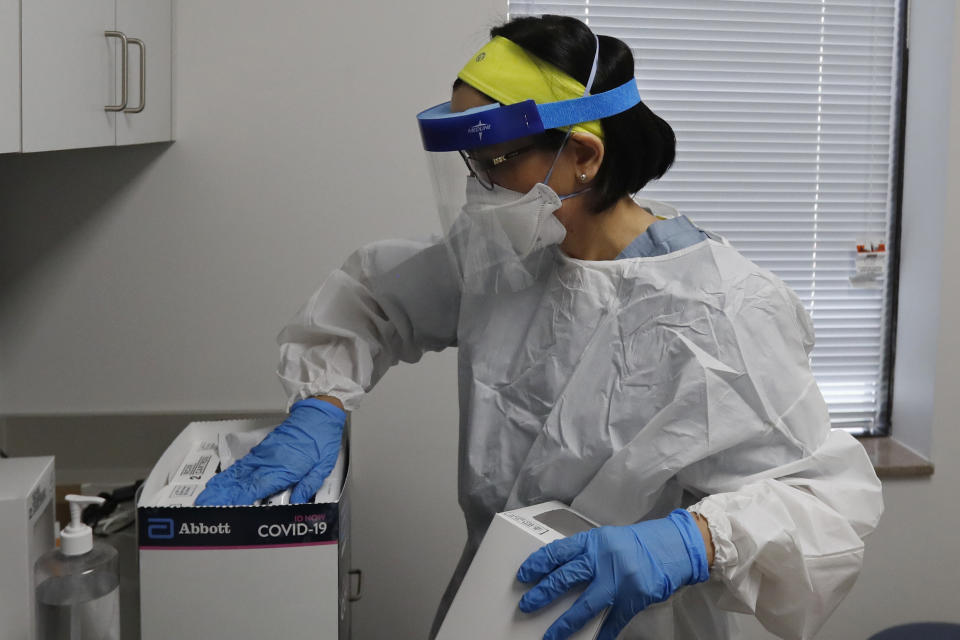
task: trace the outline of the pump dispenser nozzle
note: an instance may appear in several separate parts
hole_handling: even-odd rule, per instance
[[[105,500],[101,497],[70,494],[65,498],[69,505],[71,516],[71,522],[61,531],[61,552],[68,556],[81,555],[90,551],[93,547],[93,533],[91,527],[83,523],[81,517],[83,507],[89,504],[103,504]]]

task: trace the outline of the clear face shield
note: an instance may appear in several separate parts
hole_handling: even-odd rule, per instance
[[[569,132],[573,125],[602,118],[628,109],[641,101],[633,80],[617,88],[600,94],[542,104],[529,100],[506,105],[496,103],[453,113],[448,102],[426,110],[417,115],[428,163],[436,204],[447,248],[464,292],[477,294],[513,292],[529,287],[546,273],[557,258],[556,248],[564,239],[567,230],[554,214],[567,196],[558,196],[547,184],[550,172],[526,194],[510,190],[497,184],[497,175],[510,170],[510,164],[536,148],[528,142],[532,137],[552,129]]]
[[[465,292],[478,294],[517,291],[530,286],[549,268],[555,258],[554,248],[564,240],[566,230],[554,214],[561,207],[561,198],[546,185],[548,177],[524,194],[497,185],[496,176],[508,171],[512,161],[533,150],[533,145],[518,145],[516,139],[467,149],[427,152],[434,195],[446,245]],[[474,125],[484,126],[483,113],[477,113]]]

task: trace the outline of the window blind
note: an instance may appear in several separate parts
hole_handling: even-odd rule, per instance
[[[633,49],[640,92],[645,102],[674,128],[678,139],[676,164],[662,179],[644,188],[645,196],[670,202],[699,225],[723,235],[748,258],[777,274],[799,295],[814,321],[817,342],[810,363],[828,404],[833,426],[861,432],[885,428],[890,355],[887,351],[893,295],[884,278],[876,289],[851,286],[858,239],[890,240],[897,207],[897,166],[903,13],[900,0],[714,0],[559,0],[552,2],[508,1],[509,16],[551,13],[580,18],[596,32],[622,39]]]

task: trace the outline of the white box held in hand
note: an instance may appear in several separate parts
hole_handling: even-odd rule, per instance
[[[598,526],[560,502],[554,501],[497,514],[482,541],[440,629],[436,640],[489,640],[494,639],[541,640],[549,627],[572,605],[583,590],[582,586],[574,589],[545,608],[530,614],[522,613],[517,606],[524,593],[537,583],[520,583],[516,578],[517,570],[530,554],[546,544]],[[592,640],[598,633],[605,616],[604,612],[571,637],[571,640]]]
[[[196,495],[180,496],[194,486],[183,482],[193,475],[209,475],[207,458],[217,450],[197,443],[215,443],[226,433],[248,432],[274,425],[261,419],[190,423],[167,448],[145,482],[137,508],[141,598],[141,636],[143,640],[168,640],[176,637],[233,640],[237,638],[306,637],[322,640],[344,640],[350,637],[349,591],[349,438],[345,434],[340,461],[326,484],[340,489],[322,494],[330,501],[301,504],[280,504],[256,506],[192,506]],[[184,467],[190,471],[181,479]]]

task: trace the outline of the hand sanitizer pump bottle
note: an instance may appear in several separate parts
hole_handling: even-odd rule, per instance
[[[111,546],[93,539],[92,529],[81,521],[81,511],[85,504],[103,504],[103,498],[70,494],[66,496],[71,512],[71,523],[61,532],[61,549],[48,552],[38,559],[35,568],[39,640],[120,640],[119,606],[118,552]]]

